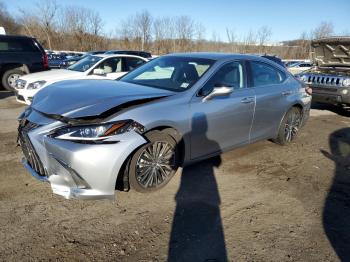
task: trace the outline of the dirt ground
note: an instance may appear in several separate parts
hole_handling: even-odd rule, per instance
[[[16,147],[16,118],[23,108],[15,102],[14,98],[3,92],[0,99],[0,260],[7,261],[69,260],[82,261],[92,260],[103,261],[306,261],[350,261],[350,112],[328,107],[317,107],[295,143],[287,147],[282,147],[271,142],[264,141],[224,154],[219,157],[190,166],[179,172],[165,188],[151,194],[142,194],[134,192],[117,192],[115,200],[83,201],[67,200],[52,194],[49,185],[34,180],[20,163],[21,155],[20,148]]]

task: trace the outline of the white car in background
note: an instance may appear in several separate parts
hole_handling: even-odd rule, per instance
[[[313,65],[311,62],[307,62],[303,61],[305,62],[297,62],[292,64],[288,66],[287,67],[288,71],[294,75],[305,71],[311,69]]]
[[[122,54],[112,55],[101,54],[99,55],[94,55],[88,56],[67,68],[68,69],[63,69],[53,70],[24,75],[17,80],[15,89],[17,101],[21,103],[30,104],[35,94],[40,90],[53,83],[64,80],[81,79],[109,79],[113,80],[117,79],[128,72],[145,63],[149,60],[139,56]]]

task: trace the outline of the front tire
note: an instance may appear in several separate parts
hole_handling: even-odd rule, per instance
[[[165,186],[169,182],[176,172],[178,168],[178,153],[176,140],[168,134],[158,131],[152,131],[145,135],[149,141],[148,143],[137,150],[131,158],[129,169],[129,179],[130,187],[136,191],[144,193],[155,191]]]
[[[286,114],[283,119],[279,129],[277,138],[273,141],[281,145],[286,145],[290,143],[295,140],[297,136],[302,123],[302,116],[301,111],[300,109],[296,107],[292,107]]]
[[[16,80],[26,73],[18,69],[11,69],[6,71],[5,71],[2,77],[2,84],[4,88],[8,91],[14,91],[16,83]]]

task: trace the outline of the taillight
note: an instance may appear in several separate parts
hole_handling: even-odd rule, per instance
[[[49,67],[48,62],[48,57],[46,53],[44,53],[44,55],[42,57],[43,62],[43,66],[44,68],[48,68]]]
[[[305,86],[305,91],[308,95],[312,95],[312,88],[309,86]]]

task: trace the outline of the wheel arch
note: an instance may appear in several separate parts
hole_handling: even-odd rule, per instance
[[[179,154],[181,158],[179,159],[180,163],[180,167],[183,164],[185,156],[186,149],[185,146],[185,142],[183,138],[183,135],[175,128],[169,125],[160,125],[162,126],[157,126],[150,129],[146,131],[143,135],[146,139],[147,139],[144,135],[153,131],[159,131],[167,133],[169,135],[174,138],[178,145]],[[123,163],[118,173],[116,181],[115,189],[123,191],[129,191],[130,187],[129,182],[128,172],[130,161],[133,155],[142,145],[141,146],[134,149],[129,155]]]
[[[279,130],[283,121],[283,120],[288,112],[293,108],[295,107],[296,108],[300,109],[300,111],[302,115],[303,118],[303,111],[304,107],[301,102],[297,102],[292,104],[291,104],[288,108],[283,114],[282,118],[281,118],[277,129],[275,133],[275,137],[277,137]]]
[[[2,64],[1,70],[2,74],[7,71],[9,70],[18,69],[22,71],[27,74],[30,73],[28,66],[26,64],[18,63],[7,63],[3,65]]]

